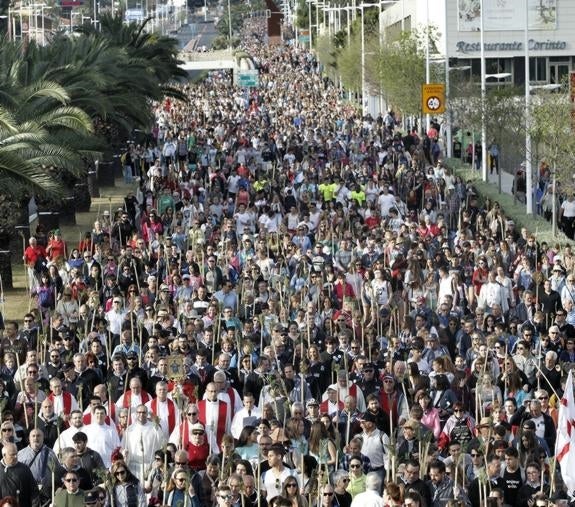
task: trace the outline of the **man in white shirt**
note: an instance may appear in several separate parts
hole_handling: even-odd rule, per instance
[[[363,430],[361,437],[363,441],[361,453],[370,459],[371,466],[371,470],[376,473],[382,481],[385,473],[385,467],[388,461],[388,457],[385,446],[389,446],[390,442],[389,437],[376,427],[376,416],[368,410],[360,419],[361,426]]]
[[[131,422],[135,422],[135,408],[141,404],[147,404],[152,398],[148,393],[142,389],[142,384],[140,378],[134,376],[130,381],[129,390],[122,394],[116,403],[116,412],[123,408],[127,408],[130,412]]]
[[[337,377],[337,384],[333,386],[338,388],[338,400],[344,400],[348,395],[356,398],[357,408],[360,412],[365,412],[366,408],[365,398],[360,387],[349,381],[345,370],[339,370]],[[328,396],[327,391],[323,396],[323,400],[327,400]]]
[[[48,395],[48,399],[52,400],[55,416],[61,416],[64,421],[68,420],[72,412],[78,410],[79,408],[78,404],[74,396],[68,392],[63,392],[61,380],[57,377],[53,377],[50,381],[50,386],[51,394]]]
[[[219,370],[214,373],[213,381],[216,386],[218,399],[225,402],[232,410],[232,416],[243,407],[241,398],[237,390],[229,385],[225,371]],[[207,399],[207,394],[204,393],[203,399]]]
[[[125,451],[127,465],[131,472],[143,483],[145,479],[145,471],[153,461],[156,450],[162,449],[167,441],[167,437],[162,430],[160,426],[148,420],[148,410],[144,405],[140,405],[135,409],[136,417],[136,421],[127,427],[122,440],[122,447]]]
[[[488,277],[488,282],[484,284],[481,288],[478,300],[478,306],[484,309],[490,314],[494,305],[499,305],[505,314],[509,309],[505,291],[502,285],[497,282],[495,272],[489,272]]]
[[[109,330],[111,334],[116,335],[121,335],[121,327],[125,316],[125,312],[122,307],[122,300],[118,295],[113,298],[112,308],[105,315],[106,320],[108,323]]]
[[[156,398],[147,402],[145,406],[147,407],[151,414],[157,417],[164,434],[169,435],[172,433],[176,426],[180,424],[181,420],[180,410],[174,401],[168,398],[168,387],[166,382],[161,381],[156,384]]]
[[[231,428],[231,434],[237,439],[238,439],[244,427],[248,425],[255,425],[256,420],[261,417],[261,412],[255,405],[255,399],[252,393],[245,393],[243,397],[243,408],[237,411],[232,421]]]
[[[60,434],[53,447],[54,452],[58,454],[60,450],[69,447],[74,447],[74,443],[72,438],[76,433],[80,431],[84,431],[83,416],[82,412],[79,410],[73,410],[70,415],[70,427],[65,430]]]
[[[82,431],[88,436],[88,447],[100,454],[104,463],[108,469],[111,465],[111,455],[114,450],[120,446],[120,441],[116,427],[113,425],[108,426],[105,421],[106,419],[106,410],[103,406],[99,406],[94,411],[94,422],[84,427]]]
[[[229,429],[231,425],[231,410],[228,404],[218,399],[216,383],[210,382],[206,388],[206,398],[198,402],[199,421],[205,426],[208,441],[211,452],[216,454],[220,452],[219,445],[224,434],[229,433]]]
[[[381,191],[380,195],[378,199],[378,203],[380,210],[380,214],[382,218],[387,218],[390,208],[395,206],[395,197],[393,194],[389,194],[389,188],[384,185]]]

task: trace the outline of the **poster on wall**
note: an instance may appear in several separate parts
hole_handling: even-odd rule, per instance
[[[484,16],[483,20],[485,31],[525,30],[525,0],[483,0]],[[527,0],[529,30],[556,30],[557,16],[557,0]],[[458,31],[479,31],[481,24],[481,0],[458,0]]]

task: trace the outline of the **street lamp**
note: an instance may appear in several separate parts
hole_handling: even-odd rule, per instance
[[[229,48],[230,54],[232,51],[232,26],[231,9],[230,0],[228,0],[227,3],[228,16],[229,32]]]
[[[485,105],[486,99],[486,68],[485,55],[484,32],[484,1],[480,0],[480,55],[481,77],[481,134],[482,156],[482,180],[487,182],[487,160],[486,153],[487,149],[486,130]]]
[[[525,148],[526,154],[525,167],[526,189],[526,214],[528,215],[533,213],[532,165],[531,154],[532,148],[530,128],[530,77],[529,54],[529,34],[528,15],[529,9],[525,8],[525,15],[524,37],[525,77]]]

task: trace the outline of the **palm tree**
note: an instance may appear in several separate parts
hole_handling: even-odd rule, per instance
[[[26,191],[47,193],[58,196],[63,194],[63,190],[50,174],[50,168],[61,168],[76,174],[81,166],[81,154],[69,143],[70,134],[88,135],[93,129],[91,121],[87,114],[80,109],[69,105],[69,98],[65,90],[56,83],[42,81],[28,87],[21,88],[11,96],[5,92],[0,96],[0,188],[2,192],[20,196]]]

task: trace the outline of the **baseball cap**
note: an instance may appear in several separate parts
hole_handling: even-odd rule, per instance
[[[203,431],[205,430],[204,425],[198,422],[191,425],[191,430],[194,431]]]
[[[316,399],[312,398],[307,401],[306,406],[310,407],[311,406],[319,406],[319,404]]]

